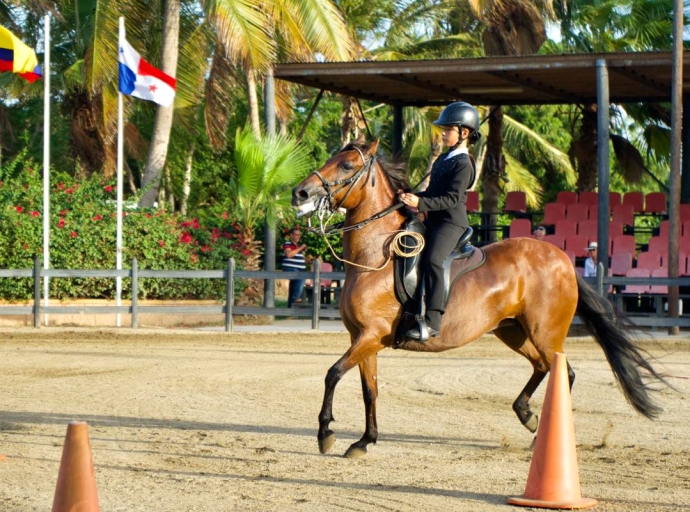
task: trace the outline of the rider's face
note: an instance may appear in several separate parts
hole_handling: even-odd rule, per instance
[[[441,129],[442,139],[444,146],[449,147],[455,146],[459,142],[460,136],[459,127],[455,126],[442,126]]]

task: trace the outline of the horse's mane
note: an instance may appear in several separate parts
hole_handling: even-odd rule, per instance
[[[412,189],[407,175],[407,167],[405,162],[399,161],[394,163],[382,158],[377,158],[379,165],[388,178],[394,191],[401,189],[408,191]],[[369,152],[369,144],[362,142],[352,142],[341,149],[340,152],[351,150],[356,148],[363,152]]]

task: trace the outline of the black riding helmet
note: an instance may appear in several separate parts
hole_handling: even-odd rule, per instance
[[[481,137],[479,130],[480,123],[479,119],[479,115],[476,109],[466,102],[454,102],[445,107],[436,121],[433,121],[433,124],[439,126],[457,126],[469,128],[471,132],[469,138],[469,143],[476,143]]]

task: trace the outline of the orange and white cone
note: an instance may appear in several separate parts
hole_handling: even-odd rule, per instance
[[[53,504],[52,512],[99,512],[99,507],[94,466],[93,464],[87,424],[83,422],[73,422],[68,425],[62,456]]]
[[[573,418],[566,359],[564,354],[556,353],[553,359],[540,422],[525,491],[522,496],[508,498],[508,504],[529,507],[557,509],[582,509],[595,506],[598,502],[594,499],[582,498],[581,494]]]

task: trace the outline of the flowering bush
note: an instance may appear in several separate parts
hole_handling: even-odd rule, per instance
[[[195,269],[225,269],[228,258],[235,258],[240,269],[243,264],[246,251],[240,229],[228,214],[206,215],[202,222],[198,218],[184,219],[177,214],[124,208],[123,217],[123,268],[130,268],[132,258],[137,257],[139,268],[172,270]],[[50,215],[50,267],[62,269],[114,269],[116,265],[116,189],[114,184],[102,182],[95,178],[79,182],[65,175],[56,173],[51,176]],[[0,168],[0,268],[32,268],[34,257],[43,258],[43,183],[41,169],[29,160],[11,163],[11,168]],[[223,298],[225,294],[225,280],[156,279],[139,279],[139,297],[148,299]],[[114,298],[116,280],[99,278],[55,278],[50,281],[50,298]],[[0,297],[9,300],[22,300],[33,297],[33,279],[0,278]],[[123,297],[128,297],[130,290],[129,278],[123,281]]]

